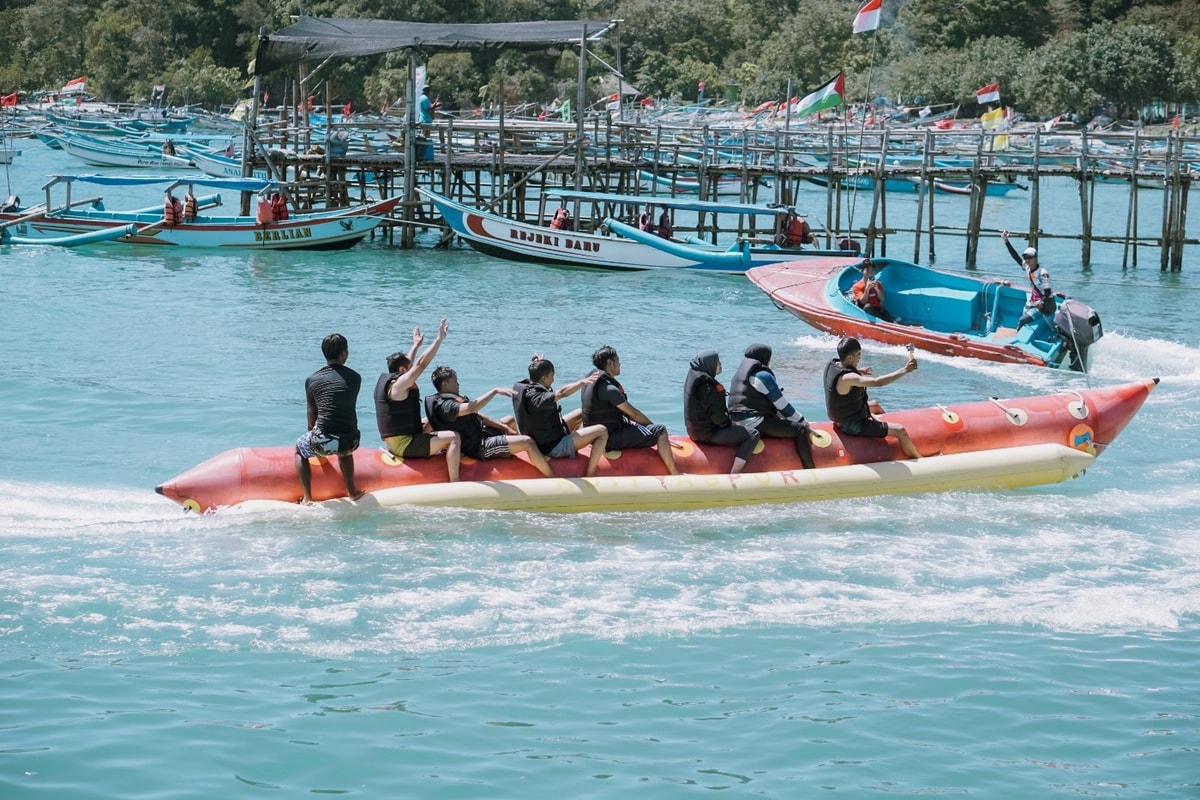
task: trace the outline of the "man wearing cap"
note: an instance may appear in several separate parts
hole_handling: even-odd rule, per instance
[[[729,413],[732,420],[739,425],[755,430],[764,438],[793,438],[798,457],[806,470],[814,467],[810,437],[811,429],[802,413],[795,409],[783,394],[769,365],[773,350],[765,344],[753,344],[744,352],[744,357],[731,382],[729,394]]]
[[[862,352],[861,346],[857,339],[848,336],[838,343],[837,356],[826,365],[823,381],[828,415],[842,435],[883,438],[894,437],[906,455],[915,459],[921,457],[905,428],[899,424],[882,422],[874,417],[874,413],[882,413],[882,408],[870,401],[866,389],[886,386],[918,368],[915,358],[910,356],[904,367],[876,378],[869,367],[859,368]]]
[[[1028,247],[1019,256],[1009,239],[1009,233],[1006,229],[1000,234],[1013,260],[1024,266],[1030,286],[1030,294],[1023,313],[1018,322],[1017,329],[1035,320],[1039,315],[1052,318],[1057,306],[1048,271],[1039,267],[1038,254],[1036,248]]]

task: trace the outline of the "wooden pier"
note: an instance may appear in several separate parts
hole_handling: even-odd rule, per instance
[[[1000,133],[968,129],[860,129],[830,126],[820,130],[742,129],[715,126],[685,127],[622,123],[604,114],[588,121],[581,141],[576,124],[519,120],[442,121],[419,128],[415,181],[460,201],[523,220],[538,212],[526,200],[545,190],[567,187],[627,194],[668,195],[687,187],[694,197],[789,205],[798,199],[801,181],[825,185],[825,247],[846,235],[864,241],[866,254],[887,255],[889,240],[903,234],[913,241],[912,260],[920,264],[923,246],[930,262],[939,236],[966,237],[966,266],[975,266],[981,237],[997,233],[984,229],[982,219],[991,186],[1019,181],[1029,188],[1029,216],[1026,230],[1013,232],[1035,244],[1044,238],[1079,240],[1082,265],[1090,265],[1093,242],[1123,244],[1122,267],[1137,266],[1141,248],[1156,248],[1161,271],[1181,271],[1184,245],[1200,244],[1186,230],[1188,192],[1200,169],[1200,138],[1173,131],[1166,134],[1027,131]],[[408,167],[402,151],[403,124],[395,123],[395,146],[338,155],[330,137],[314,144],[309,130],[285,124],[257,131],[262,146],[248,168],[270,167],[297,186],[295,200],[301,207],[404,194]],[[1080,225],[1078,231],[1048,231],[1041,228],[1042,181],[1065,177],[1077,183]],[[380,233],[403,246],[412,246],[420,228],[440,225],[430,204],[410,197]],[[1129,187],[1125,225],[1112,228],[1094,225],[1095,190],[1102,181]],[[919,196],[916,225],[898,229],[887,221],[888,183],[901,182]],[[963,218],[947,221],[935,217],[934,194],[946,183],[968,195]],[[1146,213],[1162,215],[1154,235],[1138,235],[1138,219]],[[1137,187],[1160,187],[1161,199],[1149,207]],[[731,232],[709,226],[689,231],[713,239]],[[741,220],[736,234],[752,237],[770,232],[746,227],[753,220]],[[868,206],[865,222],[846,211]],[[595,226],[601,221],[584,217],[577,224]]]

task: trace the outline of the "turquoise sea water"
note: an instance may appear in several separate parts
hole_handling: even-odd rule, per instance
[[[787,392],[811,417],[822,415],[818,373],[834,342],[783,313],[742,277],[603,273],[510,264],[460,249],[405,251],[368,242],[344,253],[133,252],[99,245],[83,249],[0,248],[0,336],[8,357],[0,375],[0,547],[0,798],[404,797],[463,798],[711,796],[713,789],[754,797],[966,795],[992,797],[1200,797],[1200,487],[1200,362],[1196,265],[1164,276],[1151,254],[1137,270],[1120,270],[1120,248],[1099,249],[1085,271],[1071,242],[1046,241],[1041,248],[1057,287],[1100,309],[1108,336],[1094,349],[1091,377],[924,355],[920,372],[876,393],[891,408],[1040,393],[1159,376],[1163,382],[1116,444],[1080,479],[1049,487],[679,513],[554,515],[401,508],[342,513],[298,508],[264,514],[188,515],[153,492],[153,485],[231,446],[290,443],[304,427],[303,378],[321,364],[320,338],[336,329],[351,340],[350,364],[371,384],[387,353],[408,347],[414,323],[431,332],[444,314],[452,331],[437,361],[454,365],[469,395],[516,380],[535,349],[556,361],[560,381],[583,374],[600,343],[618,347],[631,400],[656,420],[681,431],[680,383],[694,351],[716,346],[731,364],[749,342],[770,342]],[[10,172],[10,190],[32,199],[46,172],[84,169],[31,142]],[[1023,228],[1028,197],[989,201],[988,226]],[[1079,217],[1072,185],[1042,213],[1046,229],[1069,230]],[[1124,221],[1126,190],[1099,187],[1097,216]],[[1017,269],[994,239],[980,271],[1010,275]],[[903,362],[903,349],[868,345],[867,361],[884,370]],[[112,207],[153,204],[154,192],[108,198]],[[940,199],[939,221],[965,213],[964,198]],[[940,267],[956,268],[955,240],[941,239]],[[367,395],[359,400],[365,444],[374,445]],[[889,200],[889,216],[905,214],[905,201]]]

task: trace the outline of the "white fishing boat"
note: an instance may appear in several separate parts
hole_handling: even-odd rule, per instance
[[[795,210],[788,207],[706,201],[646,195],[626,195],[565,190],[556,190],[543,194],[542,208],[532,221],[515,220],[459,203],[422,187],[417,190],[437,207],[446,225],[473,248],[489,254],[514,260],[617,270],[665,269],[741,273],[753,266],[788,261],[808,256],[845,253],[809,247],[782,247],[774,241],[776,225],[773,221],[762,226],[763,238],[741,237],[734,244],[722,247],[697,240],[663,239],[651,233],[641,237],[635,227],[606,224],[619,217],[637,217],[638,210],[647,206],[712,216],[714,228],[717,215],[785,217]],[[593,211],[588,217],[607,222],[590,231],[552,228],[542,223],[549,203],[566,206],[587,204]]]
[[[249,249],[341,249],[351,247],[378,227],[389,215],[401,198],[395,197],[338,209],[289,214],[286,218],[274,219],[264,194],[278,186],[265,181],[192,177],[156,176],[151,178],[99,175],[58,175],[45,185],[45,202],[29,209],[18,207],[0,212],[0,234],[5,240],[33,243],[133,225],[134,231],[106,241],[112,245],[161,246]],[[198,201],[199,213],[192,219],[173,219],[164,212],[164,204],[131,211],[109,211],[95,198],[73,201],[71,187],[79,183],[105,186],[163,184],[178,196],[197,186],[256,193],[259,198],[256,215],[215,215],[207,209],[221,204],[220,194]],[[65,186],[66,201],[56,205],[51,201],[53,187]]]

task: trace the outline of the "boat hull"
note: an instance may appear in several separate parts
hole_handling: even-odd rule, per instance
[[[30,243],[43,239],[53,240],[135,225],[135,233],[106,240],[110,244],[215,248],[290,250],[332,250],[352,247],[375,229],[399,202],[398,197],[356,208],[313,214],[297,214],[284,221],[259,224],[254,217],[201,215],[193,222],[168,227],[162,224],[162,213],[79,210],[29,217],[19,211],[0,214],[0,222],[13,222],[9,229],[13,236]]]
[[[625,235],[608,235],[552,229],[548,227],[517,221],[464,206],[441,195],[421,189],[421,193],[437,207],[447,225],[473,248],[492,256],[527,262],[565,265],[613,270],[682,270],[740,274],[750,267],[793,259],[802,255],[796,251],[750,248],[743,251],[708,249],[679,242],[647,243],[638,235],[642,232],[628,226],[620,226]]]
[[[1072,349],[1047,318],[1017,330],[1017,323],[1024,309],[1026,293],[1004,282],[938,272],[894,259],[874,259],[887,293],[886,307],[903,322],[889,323],[869,315],[845,297],[859,273],[860,258],[813,258],[750,269],[746,275],[778,305],[815,328],[829,333],[892,344],[908,344],[938,354],[1001,362],[1086,370],[1086,346]],[[892,274],[904,279],[893,283]]]
[[[904,425],[921,452],[946,456],[1051,444],[1098,456],[1126,426],[1144,402],[1157,381],[1149,380],[1075,392],[899,411],[883,415],[883,420]],[[292,447],[244,447],[226,451],[157,486],[158,492],[194,511],[206,511],[262,500],[296,503],[301,497]],[[363,447],[354,453],[356,484],[369,493],[409,486],[420,497],[426,487],[447,483],[444,458],[398,460],[378,449]],[[893,440],[844,436],[827,422],[813,425],[812,442],[816,473],[828,468],[907,461]],[[667,478],[661,460],[652,448],[607,453],[600,460],[598,477],[625,480],[637,478],[643,495]],[[725,475],[732,464],[735,448],[700,444],[683,437],[672,439],[678,468],[693,477]],[[804,475],[791,440],[767,439],[750,459],[741,482],[756,474],[781,473],[779,480],[805,482],[793,476]],[[463,457],[460,473],[463,483],[540,479],[537,470],[523,456],[480,461]],[[315,500],[335,499],[345,493],[336,459],[312,459],[312,495]],[[581,478],[587,462],[582,453],[575,459],[553,459],[552,467],[560,478]],[[752,496],[737,493],[712,504],[720,505]],[[699,501],[689,491],[678,502],[685,507]],[[431,490],[430,497],[445,497],[446,489]]]

